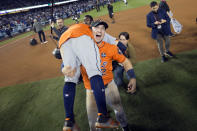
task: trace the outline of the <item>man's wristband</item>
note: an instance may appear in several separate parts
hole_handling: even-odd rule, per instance
[[[127,71],[127,73],[130,79],[132,78],[136,78],[134,71],[134,69],[131,69]]]

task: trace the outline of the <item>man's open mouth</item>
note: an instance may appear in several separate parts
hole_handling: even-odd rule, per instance
[[[101,35],[96,35],[96,38],[101,38]]]

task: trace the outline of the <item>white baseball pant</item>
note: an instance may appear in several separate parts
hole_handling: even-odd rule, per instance
[[[127,121],[126,116],[123,109],[121,102],[121,100],[118,89],[113,79],[107,86],[106,90],[105,88],[106,101],[107,105],[108,105],[114,110],[117,121],[119,121],[121,125],[121,127],[125,127],[127,125]],[[93,92],[94,91],[86,89],[86,106],[88,118],[89,123],[90,131],[101,131],[101,129],[97,129],[95,128],[95,124],[97,117],[97,108]]]
[[[64,66],[64,67],[69,66],[73,69],[76,68],[76,72],[74,76],[75,77],[69,77],[65,76],[65,82],[70,82],[77,83],[80,75],[80,65],[82,64],[85,68],[89,78],[96,75],[103,75],[101,74],[100,65],[100,57],[99,50],[95,42],[89,36],[85,35],[75,38],[71,38],[64,43],[61,47],[60,50]]]

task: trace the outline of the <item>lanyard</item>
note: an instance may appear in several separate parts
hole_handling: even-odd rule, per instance
[[[156,14],[153,12],[153,14],[156,21],[160,21],[160,18],[159,18],[158,14]],[[158,16],[156,17],[156,15]],[[157,19],[158,18],[158,19]],[[159,19],[159,20],[158,19]]]

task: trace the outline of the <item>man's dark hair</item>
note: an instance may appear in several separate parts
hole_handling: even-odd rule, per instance
[[[91,22],[93,21],[93,17],[90,15],[86,15],[85,18],[89,18]]]
[[[151,8],[159,4],[155,1],[152,1],[150,4],[150,6]]]
[[[119,39],[121,35],[125,36],[126,40],[129,40],[129,33],[127,32],[121,32],[119,35]]]
[[[62,19],[63,21],[63,18],[62,17],[58,17],[56,20],[56,21]]]

